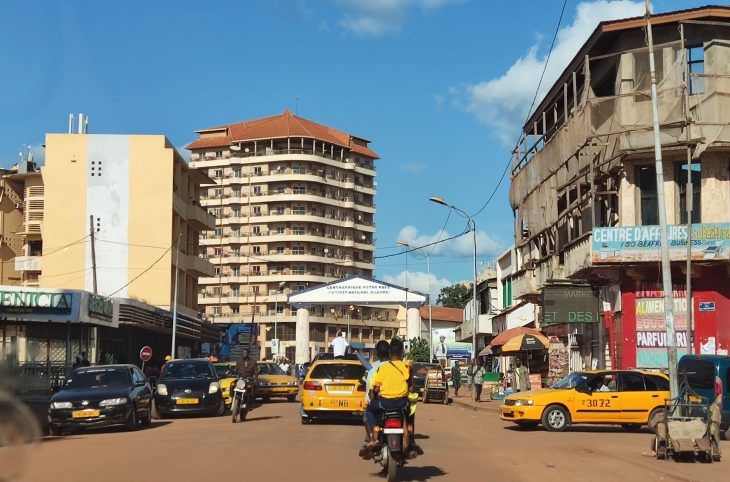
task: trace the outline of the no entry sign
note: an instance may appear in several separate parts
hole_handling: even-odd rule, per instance
[[[143,346],[139,354],[141,361],[146,362],[150,360],[152,356],[152,351],[151,347],[147,346]]]

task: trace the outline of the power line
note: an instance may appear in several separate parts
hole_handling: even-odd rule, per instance
[[[540,88],[554,47],[567,4],[567,0],[564,0],[561,10],[558,22],[556,26],[554,34],[542,71],[532,102],[528,111],[523,125],[527,123],[531,114],[539,93]],[[502,183],[511,164],[512,159],[509,159],[505,168],[497,184],[486,201],[477,212],[471,216],[474,217],[478,216],[489,204],[495,195]]]
[[[374,256],[373,259],[380,259],[392,257],[397,256],[406,255],[414,251],[435,245],[455,239],[471,232],[470,227],[459,234],[446,238],[442,240],[430,243],[420,246],[409,249],[402,252],[385,255],[378,256]]]
[[[161,261],[166,254],[171,251],[172,247],[171,246],[165,250],[160,257],[156,260],[147,268],[138,275],[136,276],[127,283],[117,290],[106,296],[106,298],[110,298],[131,284],[149,271],[160,261]]]

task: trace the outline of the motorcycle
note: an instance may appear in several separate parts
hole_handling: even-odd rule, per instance
[[[378,444],[375,452],[373,456],[373,460],[381,465],[386,476],[388,482],[396,481],[397,477],[398,467],[404,465],[409,458],[414,458],[416,453],[404,446],[404,434],[407,429],[407,419],[405,410],[385,411],[378,428],[376,426]],[[412,431],[408,434],[413,437]]]
[[[231,407],[232,419],[232,423],[236,423],[238,421],[244,421],[248,412],[251,408],[254,400],[253,393],[254,384],[252,378],[242,379],[240,378],[231,383],[231,390],[233,394]]]

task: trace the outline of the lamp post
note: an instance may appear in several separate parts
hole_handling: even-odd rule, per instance
[[[479,310],[479,303],[477,297],[477,255],[476,232],[476,224],[474,219],[464,211],[453,205],[446,202],[442,197],[437,196],[433,196],[428,200],[447,207],[454,210],[461,216],[467,220],[473,235],[473,285],[472,287],[473,303],[472,338],[472,349],[473,353],[472,357],[476,359],[477,353],[477,344],[476,340],[477,332],[477,322]]]
[[[431,277],[430,264],[430,255],[427,251],[422,248],[418,247],[413,247],[407,242],[403,240],[398,240],[397,243],[402,246],[422,251],[426,259],[427,263],[427,273],[428,277],[427,281],[428,285],[428,299],[429,329],[428,327],[429,335],[428,341],[429,351],[429,360],[431,360],[433,355],[432,344],[433,335],[432,328],[432,304],[430,298],[431,290],[430,275]],[[407,252],[406,254],[406,261],[407,259]]]
[[[275,309],[274,338],[277,344],[277,350],[274,354],[272,349],[272,354],[279,355],[280,347],[280,343],[278,339],[278,295],[282,290],[286,282],[283,281],[278,284],[275,295]]]

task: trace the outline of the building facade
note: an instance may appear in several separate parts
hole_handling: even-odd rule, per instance
[[[216,181],[203,192],[202,205],[216,217],[216,229],[205,233],[200,242],[204,255],[215,265],[215,275],[202,279],[199,303],[208,318],[217,323],[241,323],[254,321],[260,324],[259,341],[270,356],[274,330],[284,353],[293,360],[296,315],[286,304],[287,296],[319,284],[352,275],[372,276],[374,268],[375,160],[379,157],[368,147],[369,141],[299,117],[287,110],[280,115],[197,131],[199,138],[186,147],[192,152],[191,166]],[[325,346],[347,318],[383,323],[382,327],[356,329],[358,342],[371,344],[392,329],[392,310],[369,307],[334,306],[320,306],[311,315],[311,339]]]
[[[730,255],[730,124],[727,117],[730,89],[730,7],[705,7],[653,16],[660,134],[664,164],[664,199],[658,198],[654,156],[654,141],[649,60],[644,17],[601,22],[525,124],[512,161],[510,199],[515,218],[515,268],[511,278],[514,297],[541,305],[541,330],[564,341],[579,356],[571,356],[571,370],[609,366],[621,368],[661,368],[667,365],[664,310],[659,269],[658,203],[664,202],[669,230],[675,319],[680,352],[727,354],[730,347],[730,289],[727,284]],[[691,269],[687,270],[688,233],[691,237]]]

